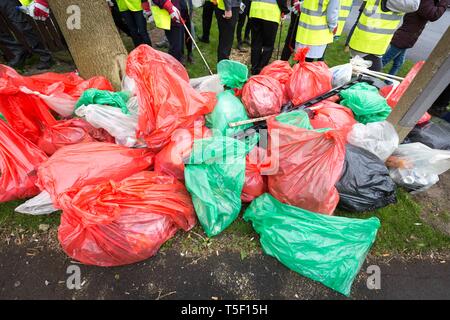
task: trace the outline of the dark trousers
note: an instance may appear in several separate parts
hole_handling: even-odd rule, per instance
[[[179,61],[183,60],[182,59],[183,54],[184,38],[184,34],[185,34],[183,25],[172,23],[171,28],[170,30],[165,30],[165,34],[168,40],[169,44],[169,48],[168,53],[178,60]]]
[[[193,44],[192,40],[188,33],[186,31],[182,25],[184,33],[184,41],[187,51],[188,55],[192,54]],[[191,18],[188,11],[184,12],[182,12],[182,17],[185,17],[185,23],[188,28],[192,36],[193,34],[193,26]]]
[[[244,3],[246,7],[244,12],[239,14],[239,17],[236,30],[236,36],[238,43],[242,43],[242,30],[244,26],[246,19],[247,23],[245,29],[244,36],[244,40],[249,39],[250,35],[250,19],[247,20],[248,16],[249,16],[250,8],[251,3],[250,0],[243,0],[242,2]]]
[[[128,11],[130,10],[122,12],[122,16],[127,24],[131,37],[135,46],[136,47],[142,44],[146,44],[151,46],[151,40],[147,30],[147,22],[143,14],[143,11]]]
[[[374,55],[372,54],[368,54],[368,55],[361,57],[365,60],[372,61],[372,65],[369,69],[369,70],[376,71],[381,71],[382,69],[383,64],[382,63],[382,58],[379,56]]]
[[[128,36],[131,37],[131,34],[128,27],[124,21],[122,16],[118,8],[116,0],[113,0],[114,5],[111,9],[112,16],[115,24],[117,28],[123,32]]]
[[[52,59],[51,54],[45,47],[41,40],[32,27],[26,15],[20,11],[16,10],[16,6],[21,6],[20,2],[16,0],[0,0],[0,10],[16,30],[23,34],[28,46],[31,48],[32,52],[39,55],[42,62],[48,62]],[[2,30],[0,33],[0,42],[16,57],[24,55],[27,53],[27,49],[19,43],[6,31]]]
[[[297,31],[298,29],[299,17],[300,16],[293,13],[291,13],[291,18],[289,27],[282,52],[281,56],[281,60],[288,61],[295,50],[296,40]]]
[[[203,34],[202,35],[202,39],[208,41],[209,39],[211,26],[215,7],[211,1],[207,0],[206,0],[203,6],[202,19],[202,30]]]
[[[234,39],[234,37],[237,21],[238,21],[240,8],[238,7],[232,7],[232,19],[227,19],[223,18],[224,11],[217,8],[215,10],[215,14],[217,19],[219,32],[218,57],[218,62],[225,59],[229,59],[230,54]]]
[[[274,49],[274,45],[278,29],[278,23],[270,21],[263,20],[258,18],[251,18],[251,71],[254,75],[259,73],[269,62],[272,55]]]

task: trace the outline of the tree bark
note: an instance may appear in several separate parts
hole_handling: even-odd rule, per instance
[[[125,73],[126,58],[128,53],[120,37],[107,4],[105,0],[49,0],[49,4],[64,36],[75,63],[82,77],[87,78],[100,75],[108,78],[116,89],[120,88],[121,80]],[[74,28],[73,19],[77,19],[77,6],[79,9],[79,28]]]
[[[432,105],[438,97],[448,85],[450,81],[450,27],[448,27],[427,60],[400,99],[398,103],[387,120],[394,125],[399,135],[401,141],[405,138],[418,121]]]

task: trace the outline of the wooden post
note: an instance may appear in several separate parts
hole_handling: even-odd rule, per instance
[[[432,105],[437,98],[445,89],[450,82],[450,26],[446,31],[438,43],[425,63],[408,88],[400,99],[398,104],[394,109],[388,119],[395,127],[399,135],[401,141],[405,138],[418,121]]]
[[[104,76],[109,79],[115,88],[119,89],[124,72],[126,63],[127,51],[123,44],[113,20],[106,1],[102,0],[49,0],[50,8],[54,15],[63,34],[75,63],[82,77],[87,78],[98,75]],[[79,17],[79,28],[77,28],[76,21]]]

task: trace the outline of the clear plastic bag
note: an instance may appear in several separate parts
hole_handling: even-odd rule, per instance
[[[75,111],[77,116],[82,117],[95,128],[103,128],[116,139],[116,143],[124,146],[131,147],[138,145],[143,145],[136,139],[136,133],[138,122],[138,114],[125,114],[118,108],[102,105],[83,105]]]
[[[62,92],[58,93],[54,93],[50,95],[46,95],[41,93],[37,91],[33,91],[27,88],[22,86],[20,87],[20,91],[26,94],[30,95],[34,95],[40,98],[54,111],[63,117],[68,117],[72,115],[77,99],[69,95]]]
[[[50,214],[59,210],[59,209],[55,208],[52,201],[50,194],[46,191],[42,191],[42,192],[33,198],[30,199],[18,206],[15,210],[15,212],[20,213],[32,215],[41,215]]]
[[[384,161],[396,150],[399,144],[399,137],[393,125],[386,121],[377,122],[369,123],[365,125],[360,123],[354,125],[347,137],[349,143],[369,151],[377,156]]]
[[[341,65],[340,65],[330,68],[330,72],[332,73],[332,84],[333,88],[341,86],[351,81],[352,75],[352,65],[349,63]]]
[[[198,92],[209,92],[220,93],[224,91],[224,86],[222,85],[220,77],[216,74],[215,75],[211,75],[192,79],[190,81],[190,85]]]
[[[386,161],[386,165],[390,168],[390,175],[396,183],[414,192],[420,192],[426,190],[439,181],[438,175],[450,169],[450,151],[433,149],[430,148],[421,143],[401,144],[390,158]]]

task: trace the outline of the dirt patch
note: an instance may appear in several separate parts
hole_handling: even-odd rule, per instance
[[[413,196],[416,201],[421,204],[423,209],[421,213],[421,218],[429,224],[450,236],[450,171],[448,171],[440,176],[440,181],[425,192],[423,192]]]

